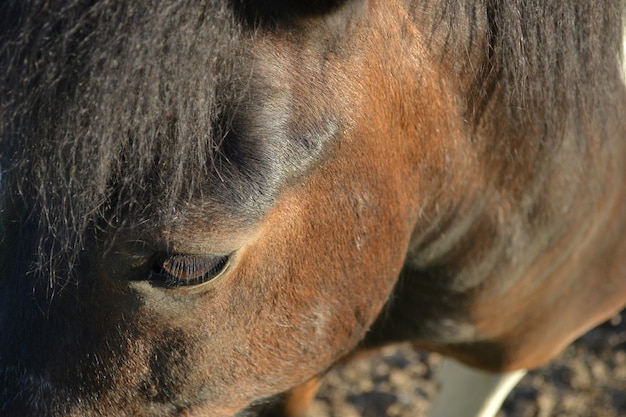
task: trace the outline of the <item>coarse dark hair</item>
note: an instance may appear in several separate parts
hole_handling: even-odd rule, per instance
[[[4,0],[0,6],[0,161],[3,181],[25,201],[12,203],[26,207],[41,233],[54,243],[41,243],[41,251],[61,251],[81,245],[80,237],[88,226],[102,219],[121,218],[121,212],[154,213],[157,204],[167,211],[186,198],[214,187],[207,195],[219,195],[232,210],[258,214],[271,204],[284,173],[279,172],[286,160],[297,160],[299,154],[318,149],[313,140],[288,143],[293,149],[257,142],[233,135],[237,107],[251,101],[243,87],[251,83],[251,73],[244,70],[246,53],[242,40],[243,31],[255,32],[254,26],[284,24],[292,15],[321,13],[340,6],[341,1],[317,1],[306,7],[292,7],[289,2],[207,1],[141,1],[101,0],[36,1]],[[468,93],[468,118],[477,126],[485,119],[490,105],[506,109],[507,127],[531,126],[542,131],[539,142],[559,141],[565,119],[574,130],[599,128],[616,90],[616,74],[621,71],[621,59],[624,3],[620,0],[577,2],[527,0],[447,0],[440,2],[407,2],[415,16],[434,4],[438,14],[431,30],[447,32],[441,50],[449,57],[480,45],[479,32],[486,32],[485,66],[473,69],[475,82]],[[462,20],[468,29],[466,36],[457,36],[456,27]],[[231,187],[234,180],[246,182],[250,187]]]

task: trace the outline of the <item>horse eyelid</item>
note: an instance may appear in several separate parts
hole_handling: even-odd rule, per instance
[[[230,255],[212,256],[184,255],[169,255],[159,254],[154,257],[152,269],[149,274],[148,279],[154,286],[159,286],[167,288],[173,288],[195,286],[209,281],[215,278],[223,272],[228,264],[230,259]]]

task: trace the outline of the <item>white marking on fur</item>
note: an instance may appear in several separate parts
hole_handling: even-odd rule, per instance
[[[471,368],[450,359],[444,359],[439,371],[440,391],[432,404],[428,414],[429,417],[492,417],[496,415],[506,397],[527,371],[523,370],[505,374],[496,374],[488,373]]]
[[[626,18],[624,18],[624,22],[622,30],[623,32],[623,37],[622,52],[621,56],[622,70],[622,78],[625,85],[626,85]]]
[[[621,59],[622,67],[621,65],[622,73],[622,80],[626,85],[626,25],[624,25],[623,31],[624,31],[622,48]]]
[[[620,56],[622,64],[622,80],[626,86],[626,15],[623,20],[622,29],[622,56]]]

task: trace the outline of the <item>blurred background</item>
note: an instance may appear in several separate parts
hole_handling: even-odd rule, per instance
[[[626,417],[626,309],[612,319],[583,336],[549,364],[526,375],[506,400],[497,417]],[[415,351],[408,344],[388,347],[373,355],[350,362],[333,370],[327,375],[310,412],[310,417],[423,417],[437,389],[434,373],[442,358],[438,355]]]

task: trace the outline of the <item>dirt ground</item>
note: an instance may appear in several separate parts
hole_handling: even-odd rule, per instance
[[[626,416],[626,309],[621,314],[583,336],[549,364],[526,375],[506,400],[497,417],[611,417]],[[387,347],[376,355],[355,361],[334,370],[326,376],[324,383],[310,411],[309,417],[423,417],[436,390],[433,371],[442,359],[439,355],[417,352],[406,345]]]

